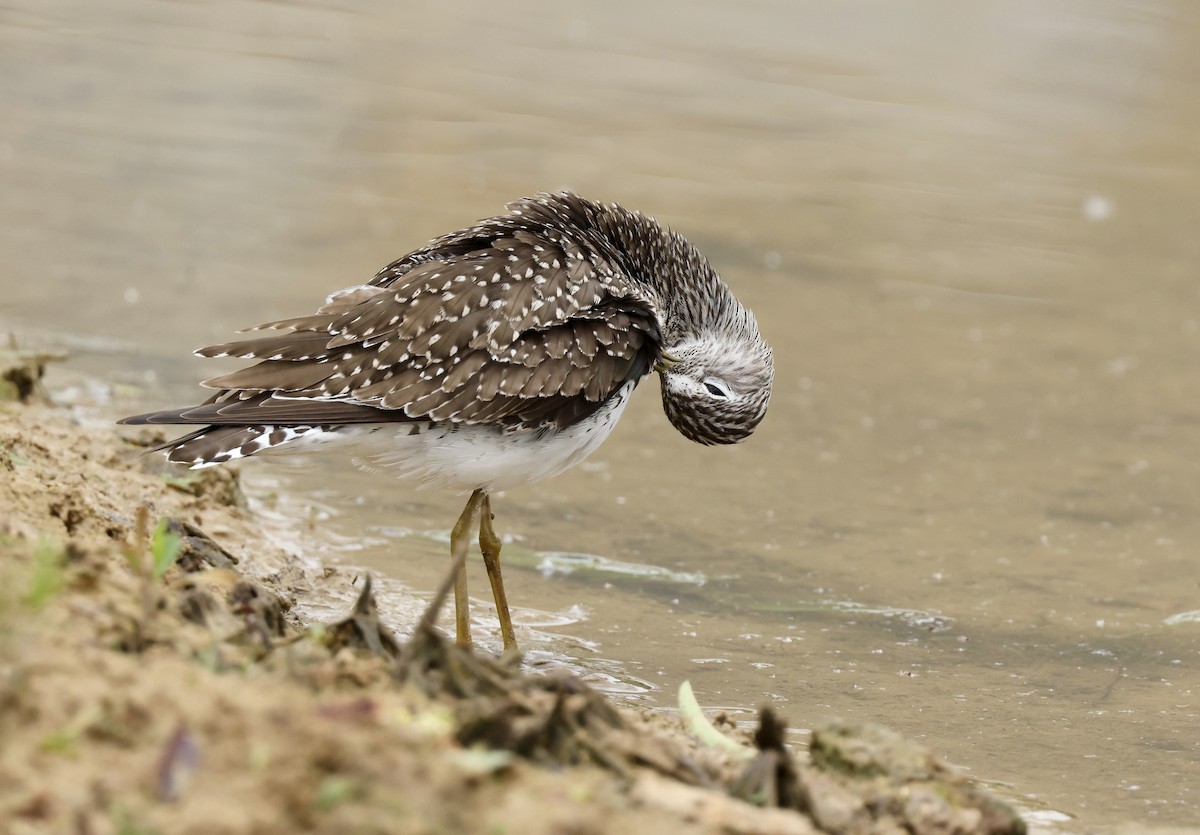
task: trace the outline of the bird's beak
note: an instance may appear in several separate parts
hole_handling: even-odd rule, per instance
[[[661,373],[667,370],[680,361],[662,350],[654,366],[654,371]]]

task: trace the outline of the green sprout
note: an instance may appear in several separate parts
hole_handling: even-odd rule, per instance
[[[162,578],[168,568],[175,563],[182,549],[183,544],[182,537],[169,529],[166,517],[160,519],[154,531],[151,539],[152,569],[152,576],[155,581]]]
[[[33,555],[33,565],[28,589],[22,601],[31,609],[39,609],[46,605],[64,586],[63,567],[65,556],[63,549],[44,539],[37,547]]]

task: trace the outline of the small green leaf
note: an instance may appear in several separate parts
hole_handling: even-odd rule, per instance
[[[329,629],[325,624],[318,621],[311,624],[308,630],[308,637],[314,643],[320,645],[326,645],[330,639]]]
[[[159,520],[152,536],[151,547],[153,558],[152,570],[155,581],[161,578],[170,566],[174,564],[182,549],[182,538],[177,534],[168,530],[166,517]]]
[[[79,739],[95,724],[103,718],[103,712],[97,704],[89,704],[79,709],[68,721],[64,727],[52,733],[43,739],[40,746],[45,752],[71,756],[75,756],[77,752],[76,745]]]
[[[754,756],[754,751],[723,735],[712,726],[704,715],[689,681],[684,681],[680,686],[678,698],[681,716],[688,731],[704,745],[717,749],[739,760],[749,759]]]
[[[357,795],[358,787],[352,779],[341,775],[331,775],[323,780],[318,789],[314,802],[315,806],[322,811],[328,811]]]
[[[184,492],[191,492],[196,481],[196,476],[179,476],[168,474],[163,474],[159,477],[166,485],[180,490]]]
[[[61,548],[47,541],[42,541],[33,554],[33,564],[29,587],[24,597],[25,605],[38,610],[59,592],[64,583],[63,572],[64,553]]]

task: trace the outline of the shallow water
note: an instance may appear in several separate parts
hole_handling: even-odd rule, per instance
[[[921,739],[1062,831],[1097,830],[1126,819],[1178,824],[1200,821],[1200,624],[1176,617],[1200,609],[1200,405],[1194,368],[1200,341],[1200,149],[1200,9],[1186,0],[1126,2],[851,3],[477,5],[466,15],[364,3],[63,2],[6,4],[0,11],[0,324],[27,340],[69,345],[75,367],[113,385],[115,412],[183,403],[220,367],[185,355],[250,323],[306,312],[330,290],[363,281],[389,260],[522,194],[562,187],[645,210],[689,235],[754,310],[776,351],[777,383],[768,420],[744,446],[699,449],[669,427],[649,380],[610,440],[588,464],[550,482],[512,491],[494,502],[521,636],[538,663],[570,663],[643,702],[668,705],[686,678],[704,705],[746,709],[771,699],[800,724],[831,714],[877,720]],[[427,534],[449,528],[463,499],[358,474],[346,463],[277,462],[246,469],[250,484],[317,523],[316,545],[428,592],[442,577],[445,545]],[[582,566],[561,553],[604,558]]]

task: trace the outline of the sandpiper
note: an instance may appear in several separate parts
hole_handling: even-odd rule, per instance
[[[665,415],[685,437],[705,445],[737,443],[750,435],[766,413],[772,385],[773,357],[751,312],[739,303],[705,258],[685,238],[641,214],[563,191],[509,203],[507,212],[438,238],[383,268],[369,283],[335,291],[315,313],[249,328],[266,334],[197,350],[197,356],[254,359],[257,363],[202,383],[217,393],[201,405],[141,414],[120,421],[129,424],[200,424],[202,428],[159,447],[170,461],[202,468],[269,451],[302,451],[315,445],[345,444],[365,467],[471,494],[451,534],[451,554],[460,561],[455,583],[457,643],[471,645],[464,553],[476,524],[506,649],[517,647],[499,564],[501,542],[493,530],[489,494],[558,474],[586,459],[613,429],[637,383],[652,372],[659,373]]]

